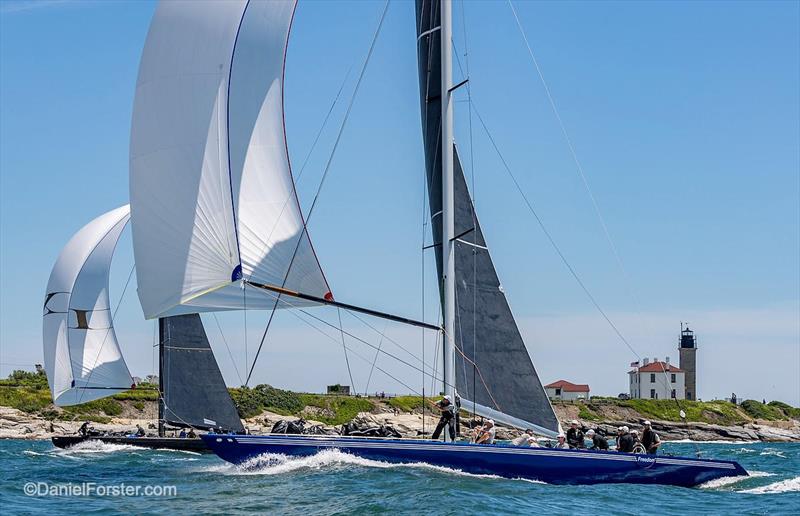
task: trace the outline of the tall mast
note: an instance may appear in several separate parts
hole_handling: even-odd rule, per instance
[[[452,0],[441,0],[441,26],[440,30],[441,50],[441,91],[442,121],[441,125],[442,145],[442,258],[443,265],[444,333],[443,343],[444,361],[444,391],[455,401],[455,351],[454,346],[455,312],[454,193],[454,166],[452,92]],[[446,439],[450,439],[447,431],[445,432]]]
[[[165,337],[165,329],[164,318],[158,318],[159,330],[159,369],[158,376],[159,380],[158,395],[158,437],[165,437],[165,410],[164,389],[165,383],[164,379],[165,363],[164,343]]]

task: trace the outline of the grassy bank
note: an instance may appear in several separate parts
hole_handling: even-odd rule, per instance
[[[622,400],[615,398],[594,397],[589,402],[555,402],[554,405],[577,413],[578,418],[585,421],[619,421],[637,417],[668,421],[680,421],[679,410],[684,409],[687,421],[732,425],[760,420],[777,421],[800,418],[800,409],[778,401],[766,404],[753,400],[746,400],[737,406],[725,401],[680,401],[680,408],[674,400]],[[302,417],[332,425],[340,425],[350,420],[360,412],[374,412],[395,411],[406,413],[420,411],[423,403],[421,396],[401,396],[389,398],[361,397],[292,392],[265,385],[252,387],[229,388],[230,393],[242,418],[254,417],[266,410],[289,417]],[[45,374],[16,371],[4,380],[0,380],[0,406],[7,406],[51,420],[89,420],[97,422],[108,422],[110,418],[125,413],[126,417],[144,414],[146,405],[155,403],[158,397],[155,386],[143,385],[138,389],[126,391],[107,398],[69,407],[55,407],[52,402]]]
[[[753,400],[747,400],[738,405],[722,400],[703,401],[673,400],[663,400],[641,399],[622,400],[615,398],[593,397],[589,402],[566,402],[578,407],[578,417],[583,420],[595,421],[606,420],[621,420],[626,408],[648,419],[681,422],[680,409],[685,412],[687,421],[729,425],[743,424],[757,419],[774,421],[796,419],[800,416],[800,410],[782,402],[774,401],[767,404]]]

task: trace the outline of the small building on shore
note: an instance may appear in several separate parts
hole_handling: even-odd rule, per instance
[[[548,397],[552,400],[563,400],[567,401],[574,400],[588,400],[590,391],[589,385],[585,384],[576,384],[563,380],[559,380],[544,386]]]
[[[668,356],[665,361],[660,361],[656,358],[651,362],[646,357],[641,365],[637,362],[631,364],[633,369],[629,371],[630,395],[631,399],[667,399],[671,398],[686,399],[685,380],[685,371],[670,364]]]

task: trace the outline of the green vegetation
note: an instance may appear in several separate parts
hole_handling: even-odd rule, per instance
[[[158,385],[142,382],[136,386],[136,388],[113,395],[113,399],[122,401],[126,400],[135,401],[158,401]]]
[[[245,418],[253,417],[266,410],[283,415],[292,415],[300,412],[305,407],[299,395],[293,392],[275,388],[268,385],[261,384],[251,389],[247,387],[229,388],[231,396],[238,410],[240,417]]]
[[[644,416],[665,421],[681,421],[679,413],[682,408],[686,414],[686,420],[696,422],[707,422],[726,425],[746,422],[748,418],[734,405],[726,401],[718,400],[705,402],[681,400],[679,404],[674,400],[631,399],[633,400],[615,400],[618,405],[632,408]]]
[[[0,406],[5,406],[12,407],[27,413],[36,413],[51,405],[51,398],[49,390],[42,390],[37,388],[5,385],[0,385]]]
[[[796,419],[800,419],[800,408],[792,407],[791,405],[778,401],[770,401],[768,405],[779,409],[788,417]]]
[[[742,402],[740,406],[749,416],[755,419],[772,420],[778,420],[785,419],[786,415],[780,408],[773,405],[765,404],[755,400],[749,400],[749,399]]]
[[[393,398],[389,398],[388,401],[389,406],[396,409],[401,412],[412,412],[416,410],[422,410],[423,404],[423,398],[420,396],[407,395],[409,396],[398,396]]]
[[[0,387],[24,387],[36,390],[48,390],[49,388],[46,375],[42,369],[36,372],[29,372],[21,370],[15,370],[10,374],[8,378],[4,380],[0,380]]]
[[[591,408],[582,403],[579,403],[579,408],[578,419],[585,420],[596,421],[601,419]]]
[[[391,408],[401,412],[417,412],[422,408],[423,398],[411,395],[382,399],[358,397],[336,394],[328,395],[292,392],[267,385],[259,385],[253,388],[229,388],[230,393],[242,418],[254,417],[266,410],[289,417],[302,417],[332,425],[338,425],[348,422],[360,412],[372,412],[378,407]],[[598,421],[614,417],[614,407],[626,407],[639,413],[640,417],[668,421],[680,421],[679,410],[684,409],[688,421],[713,423],[727,425],[745,423],[754,419],[773,420],[800,419],[800,409],[778,401],[766,404],[753,400],[745,400],[739,407],[723,400],[702,402],[681,400],[679,405],[673,400],[622,400],[615,398],[592,397],[590,402],[574,402],[578,409],[579,420]],[[126,405],[142,412],[147,404],[158,400],[157,386],[144,384],[135,389],[79,405],[60,408],[53,406],[45,372],[14,371],[8,378],[0,381],[0,406],[7,406],[51,420],[88,420],[96,422],[109,422],[112,417],[121,415]]]
[[[305,407],[315,407],[322,409],[322,413],[314,415],[314,419],[330,425],[338,425],[343,424],[351,420],[360,412],[366,412],[370,411],[375,407],[369,399],[347,396],[308,394],[301,394],[300,398]]]

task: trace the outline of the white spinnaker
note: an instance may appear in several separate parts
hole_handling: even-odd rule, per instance
[[[108,290],[110,266],[114,250],[120,235],[130,217],[129,206],[125,205],[96,218],[75,234],[62,250],[53,268],[48,282],[43,315],[43,346],[45,367],[54,403],[61,406],[87,402],[127,390],[134,382],[121,354],[112,323],[112,316]]]
[[[208,0],[201,2],[164,1],[159,4],[150,27],[139,70],[131,132],[130,183],[133,241],[137,270],[138,293],[146,318],[217,310],[274,307],[274,296],[249,289],[243,293],[239,277],[259,283],[274,285],[324,298],[330,291],[305,230],[291,175],[285,137],[283,105],[283,81],[285,54],[296,1]]]

